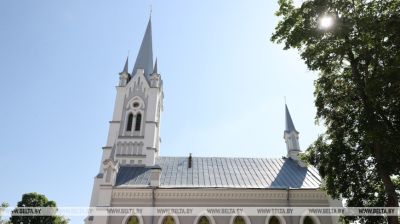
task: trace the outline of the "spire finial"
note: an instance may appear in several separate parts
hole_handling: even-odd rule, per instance
[[[150,3],[150,19],[152,15],[152,0]]]

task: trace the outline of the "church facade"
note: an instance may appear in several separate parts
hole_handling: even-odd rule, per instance
[[[99,171],[95,177],[90,205],[92,207],[254,207],[318,207],[341,206],[340,202],[332,199],[320,188],[322,180],[315,168],[308,167],[299,160],[300,149],[298,140],[299,134],[294,125],[287,106],[285,106],[286,125],[284,136],[287,148],[287,156],[278,159],[267,158],[193,157],[170,157],[160,156],[160,135],[161,115],[163,108],[163,82],[157,68],[157,60],[153,63],[151,18],[147,26],[132,72],[129,73],[128,58],[119,78],[114,110],[109,129],[107,143],[103,150]],[[254,216],[243,214],[213,216],[206,210],[190,216],[181,216],[173,212],[157,216],[147,216],[138,214],[122,216],[90,216],[85,219],[86,224],[232,224],[324,224],[337,223],[337,217],[303,215],[299,216],[288,216],[276,215]]]

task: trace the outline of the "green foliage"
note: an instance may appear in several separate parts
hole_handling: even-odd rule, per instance
[[[2,221],[2,215],[4,210],[2,209],[5,209],[10,206],[9,205],[7,202],[3,202],[0,207],[0,223],[4,223]]]
[[[44,223],[49,224],[66,224],[70,221],[69,220],[63,217],[55,215],[51,216],[11,216],[10,218],[10,222],[13,223],[23,223],[40,224]],[[56,202],[48,200],[46,196],[34,192],[32,193],[27,193],[22,196],[22,200],[21,201],[17,203],[17,207],[52,207],[56,208]]]
[[[400,0],[306,0],[297,8],[291,0],[279,0],[279,8],[276,14],[281,18],[271,39],[275,42],[284,44],[284,49],[294,48],[299,50],[301,56],[310,70],[319,71],[319,76],[315,83],[315,104],[317,108],[317,120],[324,122],[327,128],[326,133],[318,138],[306,151],[305,158],[311,164],[317,167],[325,182],[325,188],[329,194],[335,198],[343,197],[347,199],[347,206],[398,206],[400,185],[397,180],[400,172]],[[347,217],[346,221],[358,219],[362,223],[382,223],[386,221],[380,217]],[[330,28],[320,29],[319,22],[323,16],[333,17],[334,23]],[[398,223],[396,218],[387,220],[391,223]]]

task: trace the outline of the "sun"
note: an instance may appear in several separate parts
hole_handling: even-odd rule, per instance
[[[334,24],[334,20],[332,16],[326,15],[322,16],[319,20],[319,25],[321,29],[329,29]]]

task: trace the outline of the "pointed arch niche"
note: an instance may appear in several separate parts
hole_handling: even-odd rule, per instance
[[[159,219],[158,224],[180,224],[178,216],[175,214],[166,214],[168,215],[161,216]]]
[[[286,224],[286,220],[281,216],[275,215],[271,216],[270,216],[266,218],[265,223],[266,224]]]
[[[144,224],[144,222],[142,216],[135,214],[131,215],[125,216],[121,223],[122,224]]]
[[[194,220],[193,224],[216,224],[215,220],[214,219],[210,214],[206,212],[203,212],[199,214]]]

